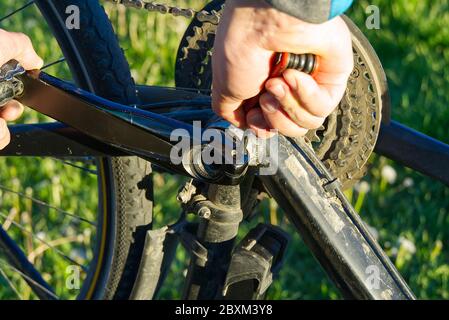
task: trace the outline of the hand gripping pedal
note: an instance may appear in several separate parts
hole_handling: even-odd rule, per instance
[[[263,298],[266,291],[279,271],[282,265],[285,251],[290,239],[289,235],[279,228],[271,225],[264,224],[260,224],[253,228],[234,250],[223,289],[223,295],[225,299],[233,300],[236,299],[254,300]]]

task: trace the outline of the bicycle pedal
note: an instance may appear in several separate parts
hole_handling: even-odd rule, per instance
[[[228,300],[245,299],[254,300],[263,298],[264,295],[282,266],[286,249],[290,239],[289,235],[278,227],[266,224],[259,224],[247,234],[247,235],[234,250],[223,289],[223,297]]]
[[[10,101],[19,96],[23,93],[24,89],[23,82],[15,77],[24,73],[25,73],[25,69],[15,60],[11,60],[0,67],[0,108]]]

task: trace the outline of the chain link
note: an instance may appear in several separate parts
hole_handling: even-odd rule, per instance
[[[155,12],[165,14],[169,14],[176,17],[182,17],[190,19],[196,18],[201,22],[206,23],[206,22],[217,25],[220,20],[220,14],[216,11],[209,12],[202,10],[203,11],[198,11],[191,8],[184,8],[173,6],[166,4],[146,1],[140,0],[104,0],[115,4],[119,4],[123,5],[128,8],[133,8],[141,10],[145,10],[149,12]]]

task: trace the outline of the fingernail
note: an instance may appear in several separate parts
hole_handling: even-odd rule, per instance
[[[278,85],[268,88],[268,91],[273,94],[273,95],[279,99],[281,99],[286,95],[285,90],[283,86],[279,84],[280,85]]]
[[[263,102],[261,105],[265,112],[270,113],[274,113],[278,111],[280,106],[280,104],[278,100],[274,97],[271,95],[267,95],[267,97]]]

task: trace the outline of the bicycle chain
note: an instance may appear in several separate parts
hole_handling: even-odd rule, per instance
[[[121,4],[125,6],[125,7],[138,9],[145,10],[149,12],[153,12],[165,14],[169,14],[176,17],[182,17],[186,18],[191,19],[195,18],[202,22],[207,22],[215,24],[219,23],[221,15],[217,12],[209,12],[204,10],[198,11],[194,9],[190,8],[183,8],[162,3],[153,2],[140,0],[104,0],[116,4]]]

